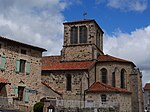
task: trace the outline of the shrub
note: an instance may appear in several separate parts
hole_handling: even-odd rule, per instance
[[[33,112],[43,112],[44,103],[42,102],[37,102],[34,106],[33,110],[35,111]]]

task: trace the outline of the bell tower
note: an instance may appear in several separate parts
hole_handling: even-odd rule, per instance
[[[61,52],[62,57],[62,61],[81,61],[96,60],[98,55],[103,55],[103,33],[104,33],[95,20],[82,20],[78,21],[68,22],[63,23],[64,25],[64,39],[63,48]]]

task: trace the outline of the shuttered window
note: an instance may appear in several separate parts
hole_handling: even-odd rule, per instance
[[[70,42],[72,44],[77,44],[78,42],[78,28],[76,27],[71,27],[71,29]]]
[[[79,27],[80,31],[80,43],[87,43],[87,30],[86,26],[81,26]]]
[[[1,70],[5,70],[6,62],[6,57],[5,56],[1,56],[0,59],[0,68]]]

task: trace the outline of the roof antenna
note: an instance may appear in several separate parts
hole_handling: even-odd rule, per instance
[[[84,20],[86,20],[87,12],[84,12],[83,14]]]

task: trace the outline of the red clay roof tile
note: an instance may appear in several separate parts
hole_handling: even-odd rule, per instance
[[[115,57],[108,55],[101,55],[98,57],[98,61],[101,62],[118,62],[131,63],[135,66],[135,64],[133,62],[126,60]]]
[[[109,85],[99,82],[96,82],[92,84],[87,91],[87,93],[99,93],[108,92],[113,93],[111,92],[120,93],[126,93],[131,94],[131,92],[130,92],[125,89],[113,87]]]
[[[48,57],[43,57],[42,60],[42,70],[87,70],[91,68],[95,63],[95,61],[87,61],[73,62],[61,62],[61,56],[46,56]]]
[[[150,83],[146,83],[144,87],[144,90],[150,90]]]

